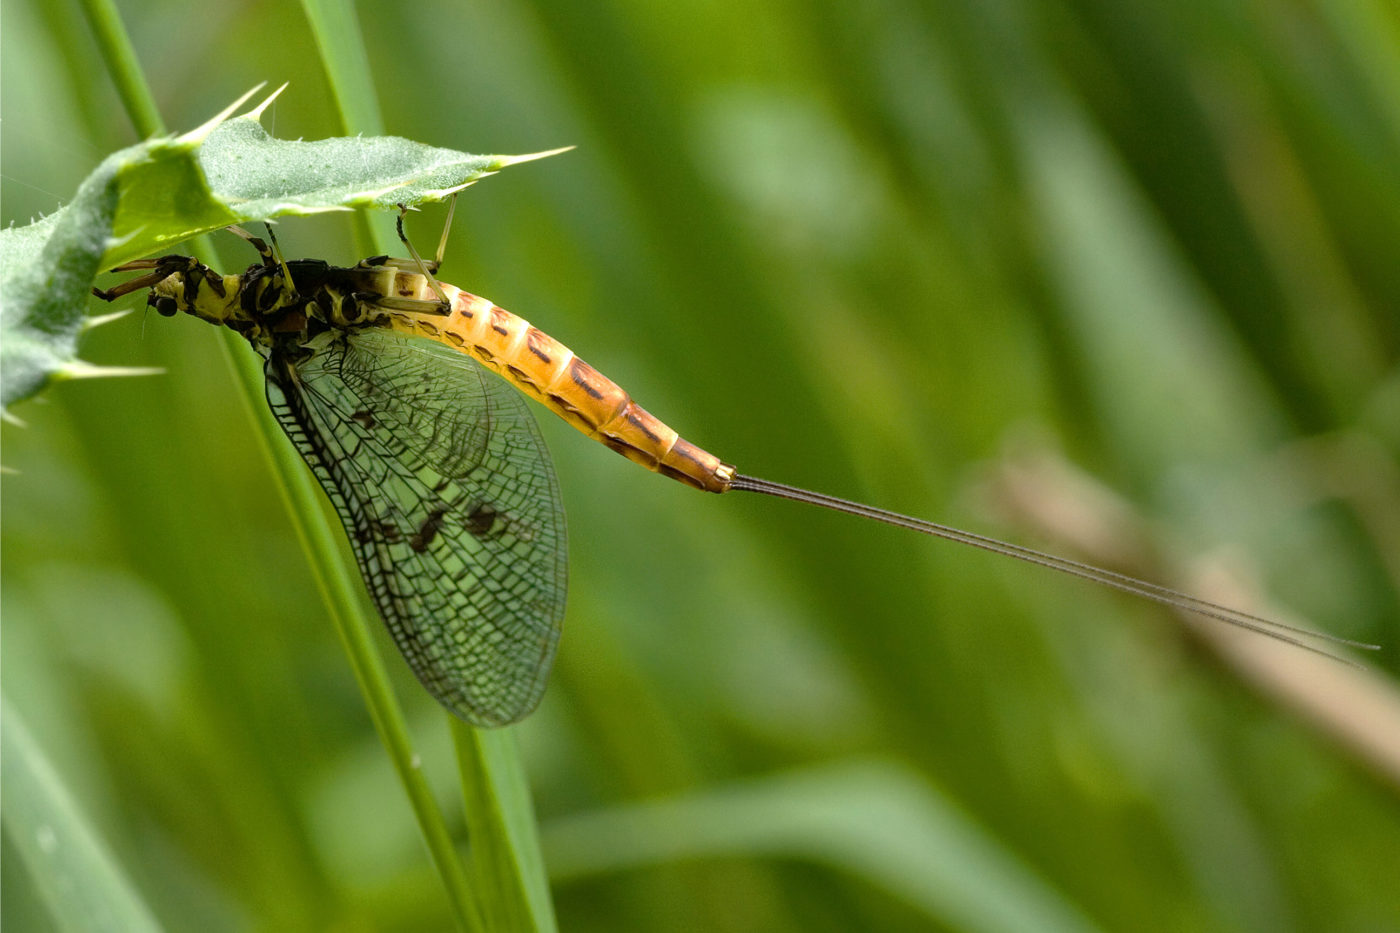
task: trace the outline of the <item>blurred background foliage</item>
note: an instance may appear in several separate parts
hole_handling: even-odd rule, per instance
[[[704,496],[640,471],[559,425],[545,424],[571,518],[572,600],[555,677],[539,713],[520,726],[562,925],[568,930],[949,929],[1400,929],[1395,675],[1400,644],[1400,262],[1400,14],[1385,0],[1145,0],[608,2],[367,3],[357,6],[389,132],[472,152],[577,151],[486,180],[463,196],[443,277],[523,315],[570,345],[687,436],[751,473],[1073,553],[1387,647],[1367,672],[1186,626],[1162,611],[1001,559],[772,500]],[[141,894],[170,929],[444,929],[447,908],[311,582],[212,328],[138,313],[90,335],[84,356],[100,364],[165,366],[165,377],[68,384],[20,408],[4,439],[3,688]],[[75,4],[10,0],[3,5],[3,221],[21,223],[62,203],[106,153],[134,141]],[[259,81],[292,82],[263,123],[284,138],[337,135],[314,44],[297,5],[265,2],[193,6],[164,0],[121,7],[169,127],[191,129]],[[452,795],[452,758],[439,712],[394,659],[430,775]],[[354,261],[348,221],[331,216],[278,227],[287,254]],[[6,842],[3,917],[15,929],[46,929],[26,872]],[[430,250],[442,216],[427,212],[410,229]],[[253,260],[235,241],[218,244],[228,271]]]

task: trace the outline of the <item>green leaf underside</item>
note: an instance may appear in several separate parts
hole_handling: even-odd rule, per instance
[[[507,165],[541,156],[476,155],[422,144],[399,137],[344,137],[305,142],[271,138],[258,121],[270,98],[246,114],[227,120],[227,112],[199,129],[179,137],[153,139],[112,154],[82,183],[72,202],[55,213],[24,227],[0,230],[0,401],[6,408],[45,389],[53,380],[82,372],[75,350],[88,305],[87,296],[98,272],[142,256],[169,251],[182,241],[229,225],[337,210],[390,209],[439,201]]]
[[[381,209],[437,201],[504,166],[510,157],[472,154],[420,144],[400,137],[339,137],[310,142],[281,140],[271,137],[255,120],[237,119],[220,126],[204,144],[201,160],[215,194],[241,211],[258,217],[341,208],[377,207]]]

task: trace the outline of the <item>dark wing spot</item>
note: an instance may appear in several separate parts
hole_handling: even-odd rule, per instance
[[[445,509],[434,509],[420,526],[417,532],[409,537],[408,542],[410,547],[416,552],[422,553],[429,547],[441,528],[446,511]]]
[[[374,428],[377,423],[373,415],[370,411],[362,409],[352,413],[351,418],[367,430]]]
[[[483,502],[474,507],[468,516],[464,524],[466,530],[474,536],[480,538],[490,535],[497,521],[498,513],[494,506]]]

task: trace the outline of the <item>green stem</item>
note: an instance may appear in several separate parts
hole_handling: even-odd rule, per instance
[[[374,644],[357,574],[349,569],[340,546],[340,533],[327,515],[310,474],[292,448],[279,437],[280,431],[262,403],[265,381],[263,373],[243,347],[244,341],[233,332],[225,332],[227,356],[240,384],[251,417],[259,426],[258,437],[279,481],[279,488],[316,582],[335,625],[376,728],[409,799],[430,854],[442,880],[460,926],[473,932],[483,929],[460,858],[440,808],[423,775],[400,708],[392,692],[383,660]]]
[[[146,138],[165,134],[166,130],[155,101],[115,5],[109,0],[79,0],[125,109],[139,134]]]
[[[455,719],[451,720],[468,822],[473,829],[472,870],[481,893],[480,904],[490,930],[556,930],[556,923],[528,785],[512,729],[481,730]]]
[[[551,930],[556,927],[546,874],[540,853],[528,786],[513,737],[502,729],[484,733],[448,716],[461,773],[465,816],[471,839],[473,877],[482,914],[492,929]],[[383,124],[369,70],[369,59],[352,5],[338,0],[303,0],[303,6],[316,38],[346,134],[382,134]],[[385,226],[378,228],[377,252],[400,253],[401,245]]]
[[[383,664],[373,645],[356,574],[347,569],[336,535],[307,471],[284,442],[263,407],[264,378],[247,353],[232,346],[243,342],[230,331],[224,344],[264,450],[279,481],[280,491],[319,587],[345,647],[376,728],[405,789],[460,926],[472,932],[483,929],[466,881],[466,874],[441,811],[420,770],[401,711],[389,687]],[[143,135],[154,136],[166,131],[118,12],[108,0],[83,0],[84,11],[132,122]]]

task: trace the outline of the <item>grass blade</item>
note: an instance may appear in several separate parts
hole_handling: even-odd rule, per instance
[[[65,785],[7,698],[0,697],[0,718],[4,718],[0,741],[5,768],[3,791],[4,832],[20,856],[56,926],[61,930],[130,933],[162,929],[142,898],[69,793]]]

